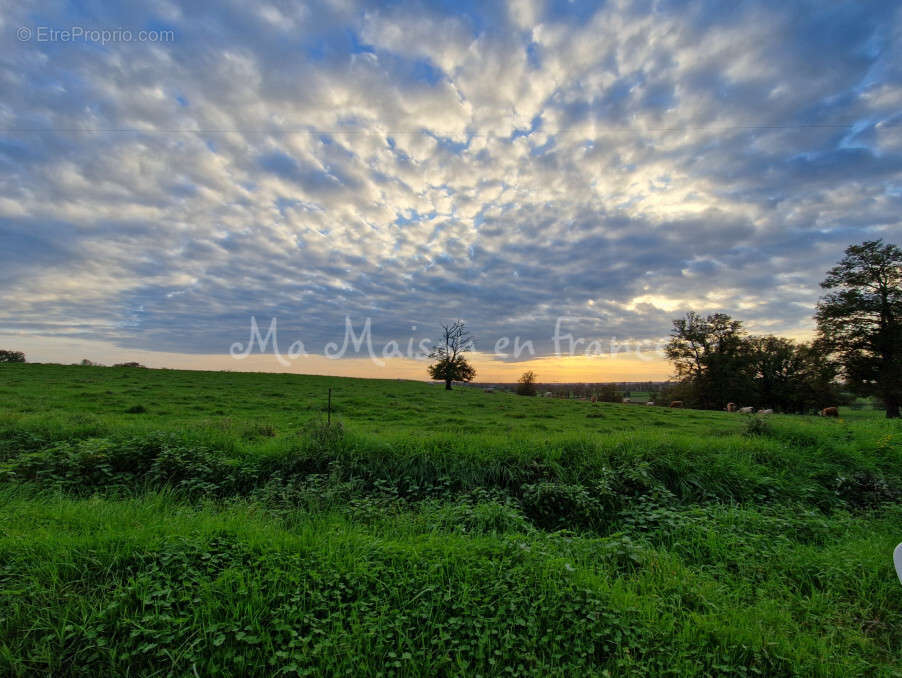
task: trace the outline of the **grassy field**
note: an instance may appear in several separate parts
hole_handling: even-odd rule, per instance
[[[902,537],[902,426],[868,410],[843,412],[841,420],[783,416],[760,419],[734,414],[515,396],[417,383],[284,375],[4,364],[0,379],[0,675],[77,676],[180,675],[751,676],[902,676],[902,588],[892,568],[891,552]],[[325,425],[327,388],[333,388],[333,426]]]

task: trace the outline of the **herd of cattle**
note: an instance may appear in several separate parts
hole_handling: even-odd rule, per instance
[[[730,402],[725,406],[725,411],[746,414],[751,414],[755,413],[763,415],[773,414],[773,409],[756,409],[750,406],[744,407],[740,407],[735,403]],[[817,413],[820,416],[838,418],[839,415],[837,406],[825,407]],[[671,408],[684,408],[684,401],[680,400],[672,400],[669,406]],[[550,391],[542,394],[543,397],[550,398],[555,395]],[[598,402],[598,397],[594,395],[589,399],[593,403]],[[622,403],[632,403],[633,401],[629,398],[623,398]],[[656,403],[652,401],[644,403],[648,406],[654,406]],[[493,389],[484,389],[489,393]]]
[[[750,414],[754,413],[761,414],[773,414],[773,409],[758,409],[756,413],[755,407],[740,407],[735,403],[730,402],[726,406],[725,411],[730,412],[735,412],[745,414]],[[837,407],[825,407],[817,413],[820,416],[837,418],[839,416]],[[683,401],[675,400],[670,403],[670,408],[681,408],[684,406]],[[649,402],[648,405],[652,405],[655,403]]]

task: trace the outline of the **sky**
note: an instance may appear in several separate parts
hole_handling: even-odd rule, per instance
[[[478,379],[501,382],[533,368],[542,382],[664,379],[671,371],[659,351],[673,320],[689,311],[730,313],[754,332],[807,338],[824,274],[850,243],[879,238],[902,245],[902,5],[892,2],[702,2],[663,0],[360,3],[350,0],[318,2],[0,1],[0,348],[23,350],[32,361],[113,363],[133,359],[154,366],[427,378],[419,348],[439,339],[440,325],[461,318],[473,332]]]

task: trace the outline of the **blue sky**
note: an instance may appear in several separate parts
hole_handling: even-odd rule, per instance
[[[128,349],[185,354],[220,354],[247,335],[248,319],[274,317],[311,350],[340,338],[345,318],[371,318],[377,339],[406,338],[411,331],[461,316],[488,345],[501,335],[531,337],[539,355],[547,355],[556,317],[574,317],[578,334],[648,341],[667,335],[671,319],[689,310],[731,312],[757,331],[803,336],[809,330],[820,279],[849,243],[876,238],[902,242],[902,7],[892,2],[692,2],[688,1],[367,3],[335,2],[3,2],[0,77],[0,333],[19,342],[93,341]],[[172,32],[166,40],[37,40],[41,28]]]

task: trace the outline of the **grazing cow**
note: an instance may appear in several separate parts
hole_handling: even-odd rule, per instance
[[[750,414],[754,412],[754,407],[743,407],[738,410],[739,413],[748,414]]]
[[[766,415],[771,414],[773,414],[773,409],[758,409],[758,414]]]
[[[622,403],[630,403],[632,399],[624,397],[623,399],[622,397]]]
[[[542,397],[549,398],[553,397],[553,393],[551,392],[545,392]]]
[[[736,403],[731,402],[726,404],[726,411],[729,412],[736,412],[738,407]]]
[[[495,389],[491,387],[489,387],[484,389],[483,389],[485,393],[494,393],[495,391]]]
[[[648,401],[647,403],[646,401],[646,406],[653,406],[656,404],[652,401]]]
[[[827,407],[820,411],[820,416],[838,418],[839,414],[838,413],[838,407]]]
[[[591,400],[592,403],[597,403],[597,397],[596,395],[592,395],[590,400]]]
[[[682,408],[683,406],[683,401],[679,400],[675,400],[670,402],[670,408]]]

